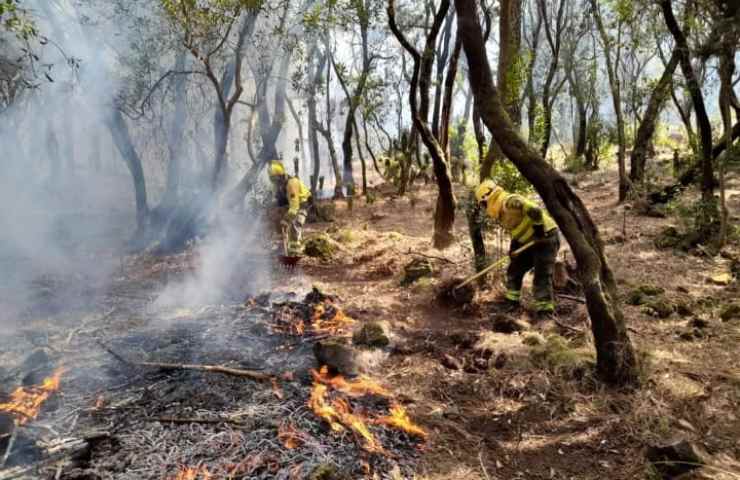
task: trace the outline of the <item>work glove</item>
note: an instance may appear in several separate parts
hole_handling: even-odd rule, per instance
[[[535,239],[541,239],[545,237],[545,235],[542,210],[539,208],[530,208],[526,213],[533,222],[533,230]]]
[[[544,239],[545,237],[544,225],[542,224],[534,224],[533,227],[534,239],[539,240]]]

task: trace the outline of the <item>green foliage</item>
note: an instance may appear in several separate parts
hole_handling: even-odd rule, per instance
[[[514,165],[514,164],[507,160],[502,160],[493,165],[491,173],[491,177],[497,185],[499,185],[509,192],[526,194],[533,191],[532,185],[525,179]]]
[[[222,29],[231,25],[236,18],[244,11],[262,8],[263,0],[209,0],[205,1],[193,0],[160,0],[162,6],[167,14],[174,23],[184,30],[187,44],[192,45],[194,39],[215,41],[220,39],[213,37]]]
[[[0,27],[14,34],[20,39],[27,40],[37,36],[38,34],[35,24],[28,16],[28,12],[20,7],[20,0],[0,0]]]

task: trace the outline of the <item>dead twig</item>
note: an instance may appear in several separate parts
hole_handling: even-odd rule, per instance
[[[257,381],[267,381],[273,378],[273,375],[257,371],[240,369],[218,365],[186,364],[176,364],[152,362],[133,362],[121,356],[99,341],[98,344],[116,359],[125,364],[131,366],[153,368],[159,369],[165,371],[183,371],[187,370],[192,371],[202,371],[225,374],[238,377],[247,378]]]
[[[245,426],[246,424],[240,421],[222,418],[211,419],[192,417],[151,417],[144,420],[150,422],[172,423],[179,424],[189,424],[193,423],[204,424],[228,424],[240,426]]]
[[[7,444],[6,449],[0,461],[0,469],[4,468],[9,458],[11,453],[14,446],[17,435],[17,429],[15,426],[10,434],[10,437]]]
[[[557,297],[565,299],[574,301],[579,303],[586,304],[586,300],[583,298],[575,296],[565,294],[561,294],[560,293],[556,294]]]
[[[563,323],[556,319],[554,319],[554,322],[558,327],[571,331],[575,333],[582,334],[583,332],[582,330]]]
[[[443,257],[435,256],[409,250],[407,253],[409,255],[413,255],[436,260],[442,261],[453,265],[457,265],[458,263]]]

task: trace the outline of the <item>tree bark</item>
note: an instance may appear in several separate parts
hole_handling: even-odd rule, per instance
[[[136,151],[127,125],[120,110],[114,108],[106,121],[115,144],[124,161],[132,177],[136,206],[136,212],[137,227],[140,234],[145,228],[149,213],[146,185],[141,159]]]
[[[638,183],[643,182],[648,148],[654,134],[660,112],[669,94],[668,90],[671,86],[674,72],[678,64],[678,53],[674,50],[668,63],[666,66],[662,75],[652,92],[646,109],[637,131],[636,137],[631,156],[630,173],[630,178],[633,183]]]
[[[396,24],[395,17],[395,0],[388,0],[388,13],[390,28],[403,47],[410,53],[414,61],[414,71],[410,88],[409,100],[414,124],[431,157],[439,191],[437,199],[434,218],[435,222],[433,245],[437,248],[446,248],[454,242],[454,236],[452,232],[454,226],[456,202],[444,153],[428,125],[429,99],[435,40],[450,6],[450,0],[442,0],[427,38],[423,55],[418,52],[407,40]],[[417,91],[419,97],[417,102]]]
[[[444,120],[441,116],[443,107],[442,103],[444,80],[444,73],[450,53],[449,49],[452,35],[452,28],[454,15],[451,11],[446,18],[444,27],[442,31],[441,45],[441,49],[437,49],[436,55],[437,59],[436,66],[436,74],[435,91],[432,116],[432,132],[439,142],[444,146],[442,139],[440,128]]]
[[[444,92],[439,131],[439,137],[440,145],[447,156],[449,161],[449,138],[450,122],[455,81],[457,77],[459,59],[462,47],[461,42],[458,35],[455,41],[452,55],[450,60],[444,87]]]
[[[575,256],[591,320],[597,355],[597,371],[604,380],[615,385],[634,385],[639,383],[637,361],[619,305],[616,283],[605,256],[600,235],[585,206],[569,186],[566,180],[520,137],[515,126],[508,117],[503,103],[493,81],[480,25],[477,18],[475,0],[455,0],[458,17],[458,27],[469,64],[469,80],[483,120],[507,156],[536,189],[567,239]]]
[[[711,202],[714,196],[714,177],[712,151],[712,134],[711,125],[706,110],[702,92],[698,80],[691,63],[690,49],[686,37],[678,24],[673,12],[671,0],[661,0],[660,4],[666,24],[676,43],[675,49],[678,53],[682,72],[687,82],[687,86],[691,96],[694,109],[696,113],[700,137],[700,160],[702,167],[702,201]]]
[[[594,17],[602,42],[606,59],[607,74],[612,95],[612,101],[615,112],[617,124],[618,146],[619,190],[619,202],[625,201],[629,188],[629,182],[626,171],[626,148],[625,129],[622,106],[621,93],[621,83],[616,66],[619,62],[619,54],[613,55],[611,46],[612,42],[608,35],[601,16],[597,2],[597,0],[590,0]],[[621,48],[618,44],[617,49]],[[619,43],[619,37],[616,42]]]
[[[315,65],[308,90],[308,98],[307,102],[309,122],[308,132],[313,168],[313,174],[311,180],[311,190],[313,195],[316,196],[320,174],[320,156],[317,127],[319,124],[317,110],[317,90],[322,82],[322,76],[326,65],[327,55],[319,53],[319,49],[314,46],[312,57],[315,61]]]

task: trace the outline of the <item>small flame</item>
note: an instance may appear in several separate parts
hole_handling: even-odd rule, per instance
[[[390,409],[390,415],[381,418],[376,421],[376,423],[388,426],[400,430],[417,437],[426,440],[428,436],[427,432],[413,422],[408,415],[404,407],[398,404],[393,404]]]
[[[170,478],[170,480],[210,480],[212,477],[210,473],[206,467],[185,467],[180,470],[176,476]]]
[[[360,437],[363,442],[363,447],[366,451],[376,453],[385,453],[384,448],[375,437],[366,424],[382,425],[402,431],[426,441],[427,432],[413,422],[403,407],[395,402],[391,406],[389,415],[365,420],[361,414],[352,411],[351,405],[346,399],[339,397],[329,401],[328,397],[330,391],[342,393],[349,397],[358,398],[367,395],[375,395],[387,398],[391,396],[388,391],[368,379],[361,378],[349,381],[341,375],[330,377],[325,366],[318,372],[312,371],[314,382],[309,401],[309,405],[316,415],[326,421],[334,432],[340,432],[348,428]]]
[[[303,442],[304,433],[300,431],[293,425],[287,422],[279,425],[278,430],[278,437],[287,449],[292,450],[298,448]]]
[[[9,413],[16,416],[16,425],[22,425],[36,418],[40,412],[42,406],[47,399],[55,392],[59,390],[60,386],[61,377],[63,373],[63,369],[58,369],[49,377],[45,378],[41,384],[37,386],[27,387],[20,387],[10,394],[10,400],[5,403],[0,403],[0,411]]]
[[[312,314],[312,330],[317,333],[326,334],[331,334],[335,335],[343,333],[349,329],[355,324],[355,320],[344,314],[342,310],[329,302],[322,304],[318,304],[314,306],[314,310]]]

